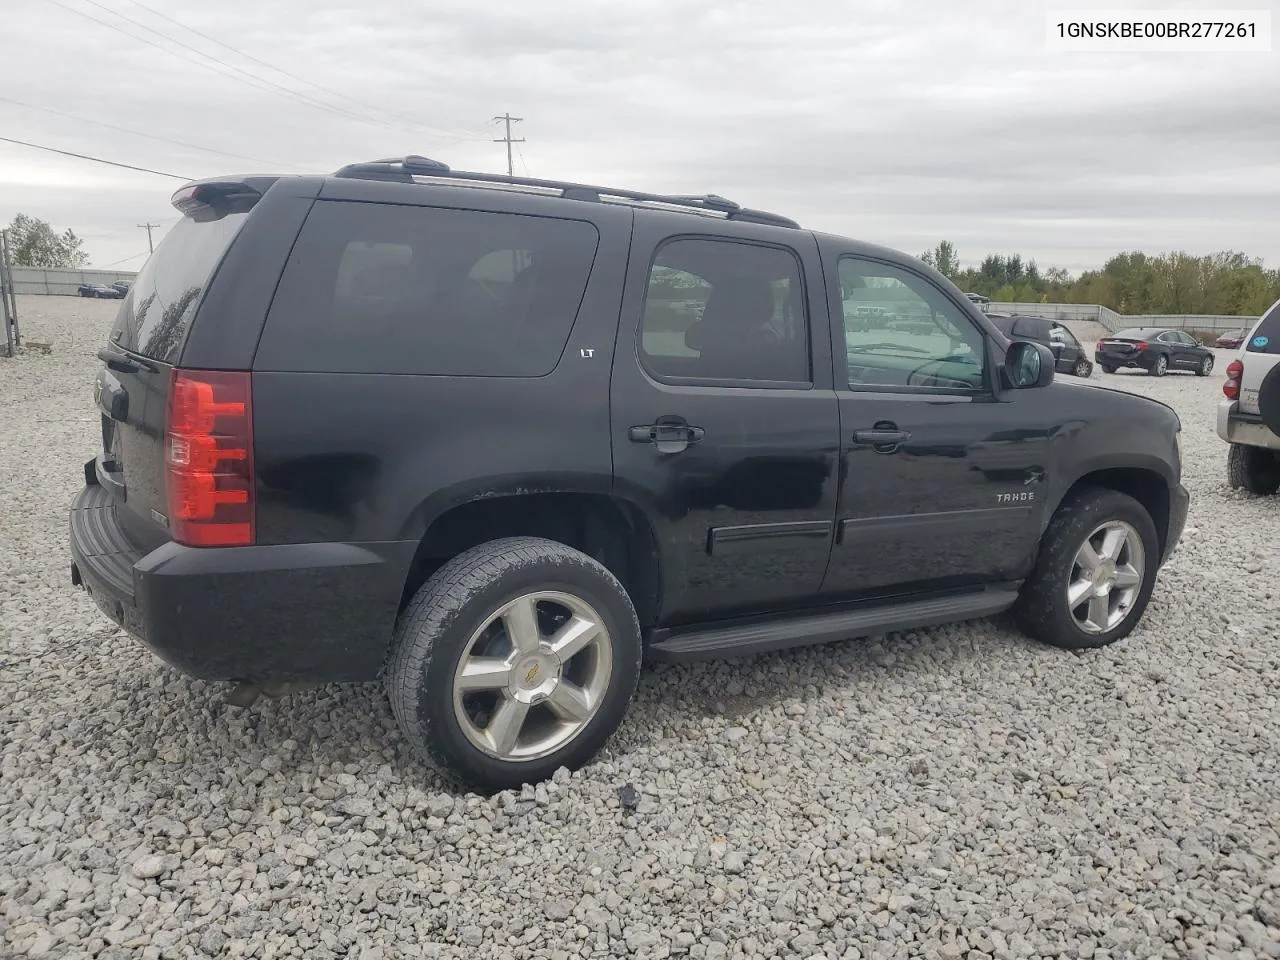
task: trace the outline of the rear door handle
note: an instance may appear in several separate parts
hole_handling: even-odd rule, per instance
[[[630,441],[640,443],[653,443],[659,452],[664,454],[682,452],[691,444],[699,442],[705,435],[703,428],[690,425],[681,418],[660,418],[654,424],[629,427],[628,436]]]
[[[854,435],[854,441],[859,444],[872,446],[877,452],[891,453],[900,445],[909,440],[911,436],[909,432],[896,429],[884,428],[874,428],[856,431]]]

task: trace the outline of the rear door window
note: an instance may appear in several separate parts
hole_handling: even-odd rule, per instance
[[[801,264],[793,251],[778,247],[711,238],[680,238],[662,245],[650,267],[639,344],[641,361],[652,377],[669,382],[708,383],[735,381],[794,385],[810,383],[809,346]]]
[[[1280,354],[1280,302],[1276,303],[1263,317],[1261,321],[1250,335],[1246,332],[1245,349],[1251,353]]]
[[[263,370],[521,377],[546,375],[555,367],[567,341],[585,291],[599,240],[595,226],[584,221],[476,211],[320,200],[310,214],[283,273],[254,365]]]
[[[185,216],[167,233],[139,273],[129,295],[124,299],[109,337],[112,342],[125,349],[165,363],[177,362],[202,294],[218,265],[248,217],[248,212],[228,214],[216,220],[200,222]]]

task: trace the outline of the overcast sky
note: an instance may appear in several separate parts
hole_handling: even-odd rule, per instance
[[[506,160],[493,114],[520,115],[517,173],[673,192],[713,192],[832,231],[918,253],[947,238],[967,263],[989,252],[1014,252],[1079,272],[1122,250],[1242,250],[1280,267],[1280,47],[1269,53],[1077,53],[1046,50],[1045,3],[1034,0],[885,0],[829,1],[585,0],[382,0],[362,3],[315,0],[0,0],[5,35],[0,55],[0,135],[191,177],[250,172],[328,172],[347,162],[417,152],[465,169],[503,171]],[[148,250],[142,222],[174,222],[168,196],[181,182],[0,143],[0,224],[21,210],[83,234],[94,264],[137,268]],[[1280,0],[1195,4],[1092,1],[1051,8],[1269,8],[1276,23]],[[184,141],[195,149],[138,135]]]

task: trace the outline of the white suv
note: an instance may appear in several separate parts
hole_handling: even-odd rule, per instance
[[[1280,301],[1276,302],[1258,321],[1244,339],[1239,356],[1228,364],[1223,391],[1225,398],[1220,404],[1217,415],[1217,434],[1230,445],[1227,465],[1229,482],[1236,488],[1242,487],[1255,494],[1268,495],[1280,491]]]

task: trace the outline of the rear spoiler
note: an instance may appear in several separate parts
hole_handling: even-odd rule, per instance
[[[279,178],[255,176],[238,179],[219,178],[195,181],[184,186],[174,193],[171,198],[172,205],[183,214],[199,222],[213,221],[232,213],[246,212],[257,203],[268,188]]]

